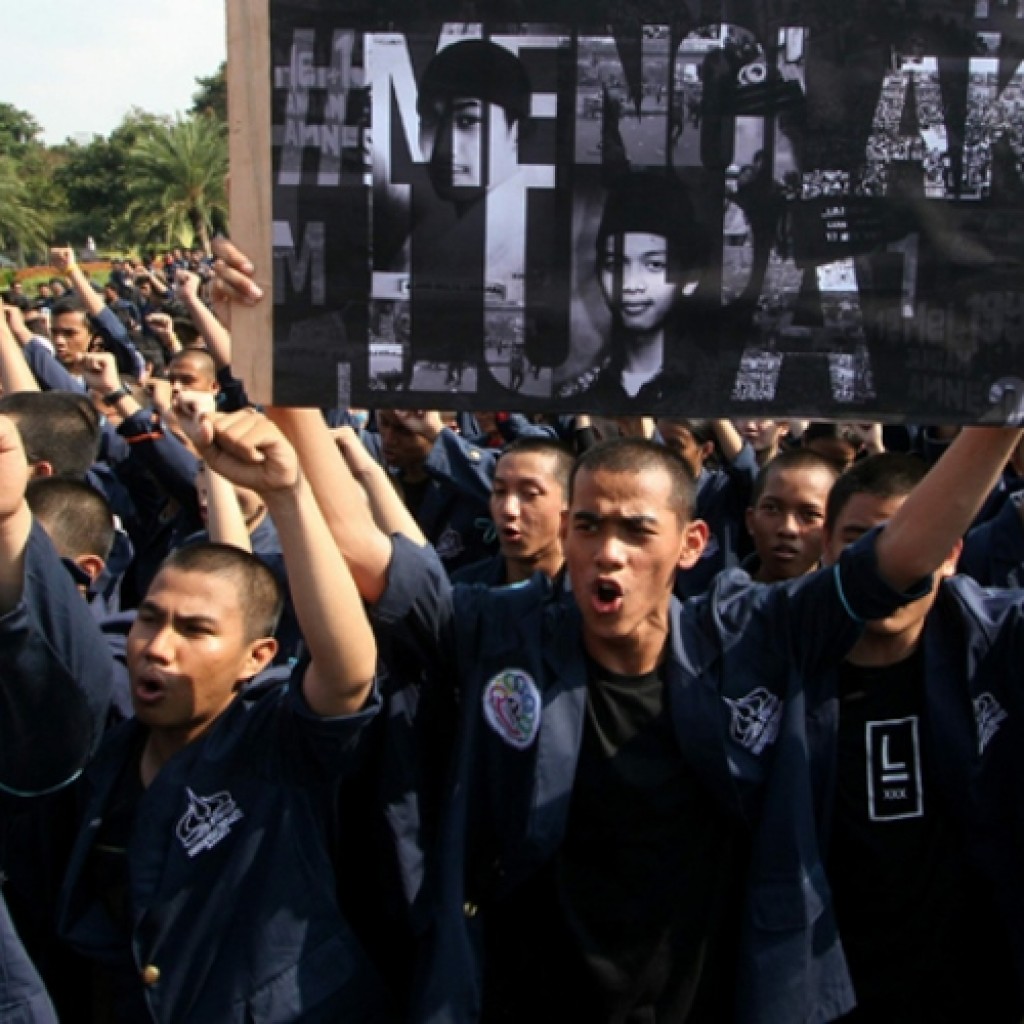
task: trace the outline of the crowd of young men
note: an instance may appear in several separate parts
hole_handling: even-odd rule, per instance
[[[875,454],[844,468],[808,445],[773,454],[783,432],[766,425],[661,418],[595,444],[592,428],[483,413],[475,425],[436,411],[378,410],[366,430],[355,416],[252,407],[231,372],[230,339],[181,268],[173,275],[198,339],[151,376],[129,326],[110,337],[108,314],[68,249],[52,257],[84,308],[54,316],[52,338],[7,305],[0,320],[0,628],[4,897],[0,917],[3,1019],[33,1021],[778,1021],[1019,1021],[1024,1010],[1024,886],[1021,879],[1021,704],[1013,672],[1024,641],[1021,594],[1002,539],[1024,529],[1014,492],[1020,430],[965,428],[931,469],[916,455]],[[247,261],[225,243],[217,283],[226,297],[254,297]],[[965,542],[981,583],[955,572]]]

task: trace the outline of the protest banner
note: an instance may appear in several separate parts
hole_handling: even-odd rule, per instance
[[[743,4],[505,0],[478,3],[340,0],[230,0],[244,27],[229,49],[233,146],[258,167],[259,182],[238,197],[239,173],[232,163],[233,219],[270,209],[259,243],[273,264],[273,343],[258,363],[268,382],[263,398],[295,404],[787,416],[952,422],[1002,422],[1020,417],[1024,390],[1018,367],[1024,336],[1024,133],[1023,0],[922,0],[911,7],[866,0],[756,0]],[[234,115],[238,89],[250,117],[254,90],[266,91],[264,125],[247,125]],[[267,135],[262,157],[248,133]]]

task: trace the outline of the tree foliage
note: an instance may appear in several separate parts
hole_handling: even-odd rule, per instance
[[[199,243],[207,252],[213,227],[227,214],[226,179],[228,168],[227,137],[225,124],[210,113],[188,117],[154,129],[141,136],[131,148],[128,163],[128,215],[136,230],[144,233],[149,241],[165,245]]]
[[[8,103],[0,103],[0,249],[16,255],[20,260],[45,249],[52,222],[62,200],[48,188],[54,164],[44,145],[38,140],[41,128],[31,115]]]
[[[222,62],[216,73],[208,77],[198,77],[196,81],[199,89],[193,94],[193,103],[189,113],[193,115],[200,115],[212,113],[217,119],[223,122],[227,122],[227,95],[226,62]]]
[[[22,260],[26,253],[39,251],[45,249],[50,228],[48,221],[33,206],[25,183],[16,160],[10,156],[0,156],[0,249],[7,249],[16,252]]]
[[[113,249],[131,248],[136,242],[136,233],[128,217],[130,168],[129,155],[140,139],[169,125],[170,121],[133,108],[108,138],[97,136],[87,145],[68,144],[59,148],[63,160],[54,175],[54,182],[67,198],[66,212],[56,222],[56,238],[81,246],[89,236],[100,241],[103,248]]]
[[[8,103],[0,103],[0,250],[23,261],[33,258],[43,259],[50,244],[68,244],[81,248],[91,236],[103,251],[122,251],[150,245],[207,244],[211,226],[222,226],[226,213],[227,140],[226,135],[226,65],[222,64],[213,76],[197,78],[192,110],[187,118],[157,117],[135,107],[108,137],[96,136],[86,144],[69,142],[48,148],[40,139],[42,128],[31,114]]]
[[[41,128],[32,115],[8,103],[0,102],[0,156],[8,156],[17,157],[23,154],[26,149],[34,144],[41,145],[38,140]]]

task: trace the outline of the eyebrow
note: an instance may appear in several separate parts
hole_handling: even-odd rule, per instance
[[[176,623],[181,623],[191,626],[207,626],[216,627],[220,621],[214,616],[201,614],[187,615],[170,613],[156,602],[150,599],[144,599],[139,606],[139,611],[144,611],[164,619],[170,619]]]
[[[492,484],[502,484],[506,486],[547,486],[552,478],[540,476],[511,477],[505,477],[500,475],[496,475]]]
[[[573,521],[593,525],[600,525],[607,522],[614,523],[620,523],[635,527],[651,525],[657,525],[659,521],[655,514],[640,514],[633,516],[626,516],[610,515],[602,516],[596,513],[585,511],[575,511],[573,515]]]

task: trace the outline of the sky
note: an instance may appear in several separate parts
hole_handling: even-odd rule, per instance
[[[226,55],[224,0],[176,0],[172,3],[137,0],[0,0],[6,28],[0,99],[30,113],[43,128],[43,141],[52,146],[84,132],[86,142],[93,134],[109,135],[133,105],[156,115],[188,112],[196,87],[195,77],[213,75]]]

